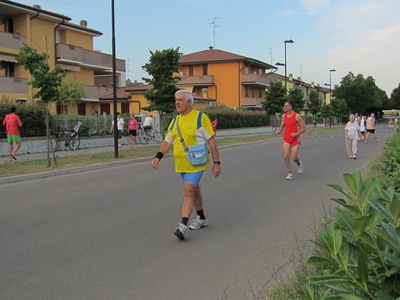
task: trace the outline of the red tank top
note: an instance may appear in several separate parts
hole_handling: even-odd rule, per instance
[[[283,116],[284,123],[285,125],[285,129],[284,136],[285,138],[289,138],[291,133],[298,132],[299,130],[299,128],[297,120],[296,121],[297,114],[298,113],[294,112],[293,113],[289,118],[287,113],[286,112]]]

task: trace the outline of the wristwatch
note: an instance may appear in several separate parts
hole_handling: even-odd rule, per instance
[[[219,161],[215,161],[212,163],[220,165],[222,163]]]

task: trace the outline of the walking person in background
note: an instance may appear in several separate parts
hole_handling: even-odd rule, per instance
[[[281,127],[276,131],[276,134],[280,134],[284,129],[283,148],[283,152],[285,164],[288,171],[288,176],[287,174],[286,180],[292,180],[293,178],[291,171],[290,154],[292,159],[297,165],[299,174],[303,172],[303,166],[302,162],[298,157],[299,148],[300,142],[300,135],[308,129],[300,115],[293,110],[293,105],[292,101],[287,101],[284,105],[284,109],[285,113],[282,117]]]
[[[361,136],[360,127],[356,120],[356,116],[352,113],[349,118],[350,121],[346,124],[344,132],[345,133],[346,143],[346,147],[347,155],[348,155],[350,159],[356,159],[357,155],[357,150],[358,150],[357,146],[358,142],[359,141]]]
[[[121,148],[122,148],[122,138],[124,127],[124,121],[119,112],[117,112],[117,121],[118,139],[118,147]],[[114,122],[113,120],[111,125],[110,132],[111,134],[113,131],[114,126]]]
[[[17,160],[16,155],[17,152],[21,146],[21,139],[19,129],[22,125],[23,124],[20,119],[18,115],[16,115],[16,111],[17,111],[16,107],[11,107],[10,111],[11,113],[7,115],[6,116],[3,121],[3,124],[6,128],[7,140],[9,144],[8,148],[9,158],[10,161],[15,160]],[[15,147],[14,148],[13,143],[16,143]]]
[[[367,132],[365,140],[365,142],[368,142],[369,136],[371,134],[376,142],[378,142],[376,135],[376,128],[377,122],[374,113],[371,113],[369,118],[368,118],[366,123],[367,127]]]
[[[388,134],[393,133],[394,131],[394,122],[392,118],[390,118],[388,124]]]
[[[366,116],[361,116],[360,128],[361,138],[361,139],[365,139],[366,129],[366,118],[367,120]]]
[[[209,158],[205,165],[199,166],[194,166],[190,164],[177,129],[179,127],[183,139],[187,147],[192,145],[203,144],[207,143],[213,159],[212,168],[212,172],[215,177],[219,176],[221,172],[218,149],[211,123],[207,115],[198,111],[193,108],[194,100],[192,93],[187,90],[178,90],[175,94],[175,106],[179,116],[172,120],[168,128],[167,135],[151,163],[152,167],[156,169],[161,159],[169,150],[173,145],[173,154],[175,165],[175,171],[180,174],[183,181],[183,201],[181,210],[182,214],[182,218],[174,232],[179,239],[184,240],[187,233],[187,229],[197,230],[208,225],[208,221],[204,215],[202,194],[200,190],[200,181],[203,174],[204,170],[210,166]],[[188,226],[188,222],[193,209],[196,209],[197,218],[192,220]]]
[[[216,136],[217,125],[218,121],[217,123],[218,120],[216,119],[214,120],[213,120],[211,124],[212,126],[213,132],[214,130],[214,135]]]
[[[134,148],[133,147],[134,142],[137,147],[137,144],[136,138],[137,132],[137,127],[138,121],[135,119],[133,114],[130,115],[130,120],[128,121],[128,125],[130,141],[130,148]]]

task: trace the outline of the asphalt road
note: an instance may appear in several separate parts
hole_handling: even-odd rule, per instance
[[[328,198],[337,195],[326,183],[343,183],[342,174],[358,170],[365,171],[369,161],[377,155],[384,145],[385,137],[380,136],[380,142],[359,143],[359,154],[357,160],[350,160],[346,154],[342,130],[336,132],[303,137],[300,152],[304,165],[304,173],[299,175],[294,167],[294,181],[285,181],[286,173],[281,151],[281,139],[221,149],[222,175],[214,179],[210,169],[206,171],[201,184],[209,226],[197,231],[190,231],[186,241],[180,241],[172,234],[180,218],[181,193],[182,185],[180,177],[173,172],[172,157],[163,158],[158,170],[152,170],[149,162],[139,162],[123,166],[0,186],[0,300],[112,300],[133,299],[148,300],[169,299],[173,300],[200,299],[254,299],[260,292],[270,276],[269,266],[279,267],[282,262],[280,252],[287,247],[286,241],[292,232],[308,235],[310,216],[318,213],[321,204],[330,202]]]

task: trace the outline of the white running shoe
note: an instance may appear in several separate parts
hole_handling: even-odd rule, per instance
[[[200,219],[200,216],[197,216],[196,219],[191,220],[189,227],[189,229],[193,230],[197,230],[208,225],[208,220],[206,219],[204,220]]]
[[[187,226],[182,223],[180,223],[179,221],[178,226],[175,230],[174,233],[180,240],[184,240],[186,235],[187,227]]]
[[[352,159],[353,157],[353,155],[350,155],[349,158]]]
[[[293,180],[294,178],[292,174],[293,173],[288,173],[287,178],[286,176],[286,180]]]
[[[299,174],[301,174],[303,171],[303,165],[301,160],[300,160],[298,165],[298,169],[297,169]]]

